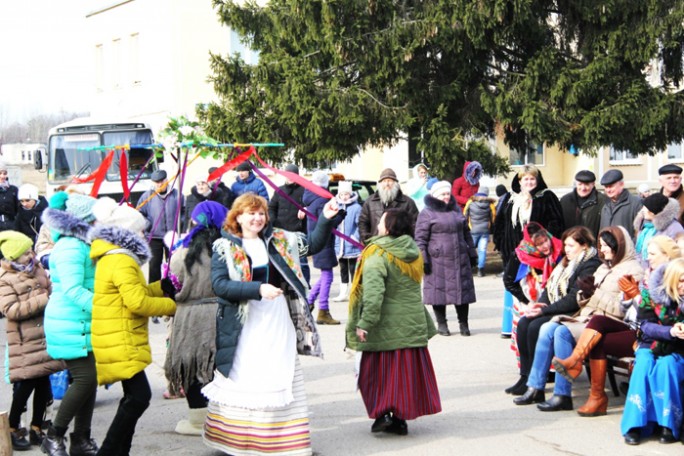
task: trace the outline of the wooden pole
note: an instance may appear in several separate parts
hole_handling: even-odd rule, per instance
[[[11,443],[9,423],[8,416],[8,412],[2,411],[0,414],[0,456],[13,456],[13,451]]]

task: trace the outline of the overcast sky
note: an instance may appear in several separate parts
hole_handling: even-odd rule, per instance
[[[0,119],[0,124],[10,124],[15,121],[21,121],[37,114],[61,111],[88,111],[87,94],[90,82],[90,55],[84,37],[85,16],[88,11],[87,0],[27,0],[23,1],[1,0],[0,5]]]

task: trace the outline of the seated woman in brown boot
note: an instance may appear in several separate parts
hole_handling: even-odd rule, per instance
[[[642,269],[636,258],[634,245],[626,230],[621,227],[607,227],[599,233],[599,250],[601,258],[604,262],[594,273],[594,284],[582,287],[582,294],[592,293],[590,298],[573,317],[561,314],[542,326],[535,353],[535,359],[529,379],[527,392],[514,402],[518,405],[524,405],[545,400],[543,391],[547,372],[551,364],[553,352],[564,358],[571,354],[576,339],[593,315],[605,315],[621,321],[625,314],[621,304],[622,294],[618,286],[618,280],[626,275],[630,275],[642,279]],[[589,402],[578,410],[579,414],[585,416],[604,415],[607,405],[607,397],[604,393],[606,360],[592,361],[592,369],[597,369],[593,376]],[[537,406],[542,411],[572,410],[571,385],[563,376],[556,375],[553,397]]]
[[[661,235],[653,238],[648,245],[648,254],[649,268],[640,286],[633,277],[623,277],[618,281],[618,285],[623,293],[627,310],[626,317],[622,322],[603,315],[594,315],[581,335],[571,356],[565,359],[554,358],[552,362],[557,372],[565,377],[568,381],[572,382],[581,374],[584,360],[588,355],[591,360],[605,360],[607,354],[618,357],[633,356],[634,352],[633,345],[636,339],[636,331],[630,328],[630,323],[636,322],[636,310],[641,302],[641,290],[647,290],[649,273],[661,265],[667,264],[670,260],[680,257],[680,250],[676,243],[669,237]]]

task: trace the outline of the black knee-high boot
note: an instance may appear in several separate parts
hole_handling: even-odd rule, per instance
[[[446,306],[442,305],[433,305],[433,311],[435,315],[438,325],[438,333],[443,336],[450,336],[450,332],[447,324],[446,313]]]
[[[468,324],[469,304],[465,303],[466,304],[456,305],[455,306],[459,323],[460,334],[464,336],[470,336],[470,332]]]

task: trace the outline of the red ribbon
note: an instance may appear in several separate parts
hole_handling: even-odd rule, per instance
[[[124,149],[121,154],[119,164],[119,168],[122,188],[123,190],[123,201],[127,201],[130,195],[130,189],[128,185],[128,170],[127,155]]]
[[[111,150],[102,162],[98,169],[85,178],[81,178],[73,177],[72,182],[78,184],[88,182],[94,179],[94,181],[90,196],[97,197],[101,185],[106,175],[107,171],[113,160],[115,150]]]
[[[255,149],[254,146],[250,146],[248,150],[239,154],[239,155],[234,158],[230,160],[210,174],[208,178],[207,182],[210,182],[216,179],[220,179],[226,172],[232,169],[249,158],[252,153],[255,153]]]
[[[286,171],[282,171],[272,167],[263,161],[255,151],[254,155],[261,165],[275,173],[285,177],[291,181],[296,183],[321,197],[328,199],[334,198],[333,196],[327,189],[323,188],[300,176],[298,174]]]

